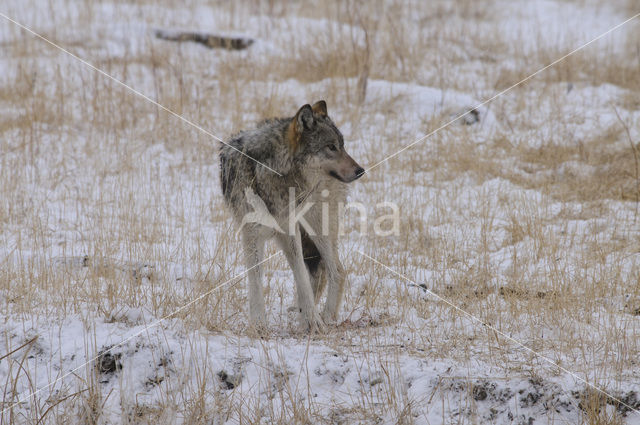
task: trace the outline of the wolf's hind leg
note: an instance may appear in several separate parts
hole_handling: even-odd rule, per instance
[[[326,273],[324,262],[320,262],[317,267],[313,272],[310,272],[310,276],[312,288],[314,295],[314,300],[316,305],[318,304],[323,294],[327,282]]]
[[[305,264],[309,273],[311,286],[313,291],[315,303],[318,303],[324,290],[326,283],[326,276],[325,263],[319,251],[314,243],[307,233],[303,229],[301,232],[301,242],[304,259]]]
[[[244,247],[246,264],[249,283],[249,302],[250,322],[252,326],[261,327],[266,327],[266,319],[265,306],[262,283],[263,279],[262,266],[260,263],[263,261],[265,241],[258,235],[258,231],[255,226],[245,226],[242,230],[242,236]]]

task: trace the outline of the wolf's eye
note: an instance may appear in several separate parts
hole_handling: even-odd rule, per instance
[[[336,151],[338,150],[336,146],[334,145],[330,145],[329,148],[330,150],[335,152]]]

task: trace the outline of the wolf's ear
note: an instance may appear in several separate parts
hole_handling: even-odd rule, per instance
[[[313,128],[314,122],[313,112],[312,107],[308,104],[306,104],[300,108],[296,114],[294,120],[300,132],[301,132],[305,129],[309,129]]]
[[[328,115],[327,112],[327,106],[325,100],[321,100],[317,102],[311,107],[314,113],[325,117]]]
[[[287,129],[286,136],[286,141],[289,146],[291,151],[294,152],[299,148],[302,134],[305,129],[311,129],[315,123],[313,115],[313,111],[310,105],[306,104],[300,108],[292,120]]]

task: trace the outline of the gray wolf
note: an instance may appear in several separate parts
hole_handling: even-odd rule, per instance
[[[262,268],[259,264],[263,259],[265,242],[273,237],[284,254],[293,272],[296,288],[296,307],[299,311],[301,328],[314,332],[326,330],[326,325],[336,323],[345,285],[345,272],[338,256],[339,211],[346,200],[347,184],[361,177],[365,170],[346,152],[342,134],[327,114],[326,101],[320,101],[311,106],[307,104],[301,107],[293,117],[269,119],[258,124],[256,128],[235,134],[220,150],[221,185],[226,204],[238,224],[243,223],[240,230],[248,273],[250,323],[257,328],[265,328],[266,321],[262,282]],[[328,283],[327,297],[321,314],[315,309]],[[255,219],[261,214],[259,210],[268,211],[269,221]]]

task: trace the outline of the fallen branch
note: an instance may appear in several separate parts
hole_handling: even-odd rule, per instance
[[[160,30],[157,30],[155,34],[157,38],[170,41],[183,42],[190,41],[202,44],[209,48],[223,48],[229,50],[243,50],[249,47],[254,41],[254,39],[238,37],[230,37],[194,32],[180,32],[172,33]]]

